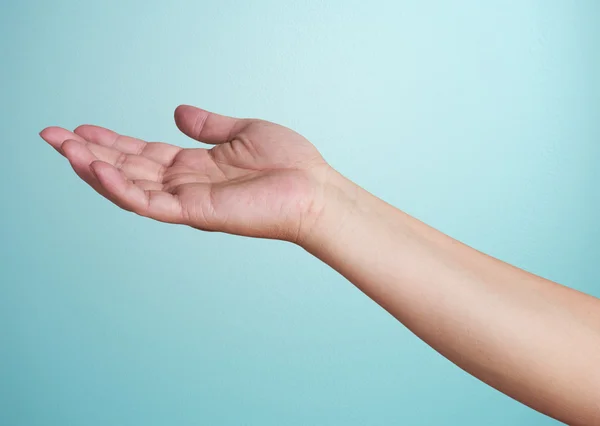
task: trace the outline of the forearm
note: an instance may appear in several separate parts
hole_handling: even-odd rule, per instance
[[[572,424],[600,424],[600,300],[528,273],[477,251],[439,232],[378,199],[334,172],[328,188],[322,210],[312,232],[302,243],[307,250],[337,270],[436,350],[465,370],[510,396],[542,412]]]

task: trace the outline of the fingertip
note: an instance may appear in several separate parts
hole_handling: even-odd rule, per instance
[[[90,171],[96,180],[103,186],[105,185],[102,182],[102,171],[103,167],[101,163],[103,163],[103,162],[99,160],[95,160],[90,163],[89,167]]]
[[[100,160],[96,160],[90,163],[90,168],[95,169],[96,167],[100,167],[99,164],[100,163],[104,163]]]
[[[188,104],[179,104],[175,109],[175,114],[176,116],[181,113],[185,111],[187,109],[194,108],[194,107]]]
[[[113,166],[106,162],[99,160],[95,160],[90,163],[90,168],[92,169],[95,174],[104,174],[110,169],[114,169],[116,170]]]
[[[73,139],[68,139],[63,142],[62,143],[60,147],[63,152],[68,157],[75,155],[80,148],[82,144],[80,142]]]
[[[100,160],[96,160],[89,165],[92,171],[107,197],[114,203],[120,207],[126,210],[142,214],[142,209],[145,204],[145,192],[141,189],[130,183],[119,170],[110,164]]]
[[[73,133],[77,134],[83,137],[84,137],[85,133],[92,128],[98,127],[88,124],[82,124],[78,126],[73,130]]]
[[[94,126],[89,125],[85,124],[84,124],[77,126],[73,131],[73,133],[87,140],[92,140],[93,138]]]
[[[174,112],[174,118],[177,126],[181,128],[181,125],[185,123],[195,116],[195,110],[196,108],[190,105],[184,104],[180,104],[182,105],[177,106]]]
[[[39,136],[45,141],[56,149],[59,148],[62,141],[61,134],[64,129],[55,126],[51,126],[43,129],[39,132]]]
[[[181,104],[174,109],[174,117],[175,121],[177,121],[179,116],[180,115],[182,111],[187,105]]]
[[[44,128],[39,132],[40,136],[45,135],[54,131],[59,130],[57,131],[64,130],[60,127],[56,126],[49,126]]]
[[[71,139],[81,142],[86,140],[66,129],[56,126],[51,126],[45,128],[39,133],[40,137],[60,153],[64,154],[61,147],[64,141]]]
[[[90,168],[95,176],[100,182],[103,186],[112,191],[122,186],[121,184],[126,181],[121,174],[115,167],[110,164],[100,160],[95,160],[90,163]]]
[[[75,128],[73,129],[73,133],[78,134],[81,132],[82,128],[84,128],[85,124],[81,125],[79,125]]]

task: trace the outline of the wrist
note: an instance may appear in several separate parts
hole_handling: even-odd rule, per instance
[[[357,185],[328,165],[318,173],[318,187],[313,200],[304,216],[295,243],[312,253],[319,247],[324,246],[327,242],[340,234],[353,222],[352,218],[359,213],[360,200],[363,190]]]

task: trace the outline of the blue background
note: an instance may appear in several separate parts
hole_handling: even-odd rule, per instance
[[[0,425],[39,425],[550,425],[556,423],[477,381],[442,358],[341,277],[299,248],[283,242],[248,239],[152,222],[119,210],[78,180],[65,161],[36,135],[48,124],[73,128],[84,122],[103,125],[129,135],[194,147],[175,127],[171,115],[178,103],[190,103],[225,114],[263,118],[290,126],[307,136],[336,168],[375,194],[467,244],[545,277],[600,297],[598,270],[600,226],[597,221],[600,148],[600,3],[596,1],[235,1],[12,1],[0,5],[0,142],[2,146],[0,256]]]

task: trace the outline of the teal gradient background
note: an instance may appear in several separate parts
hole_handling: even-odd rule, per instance
[[[176,129],[171,115],[178,104],[187,103],[229,115],[258,117],[288,125],[308,137],[338,170],[382,198],[461,241],[525,269],[600,297],[598,273],[600,227],[597,220],[600,147],[600,3],[596,1],[251,1],[17,1],[0,5],[0,139],[2,146],[0,256],[0,425],[549,425],[557,423],[486,386],[438,355],[340,276],[299,248],[283,242],[249,239],[156,223],[119,210],[79,181],[64,160],[36,135],[44,126],[92,123],[145,139],[195,146]]]

